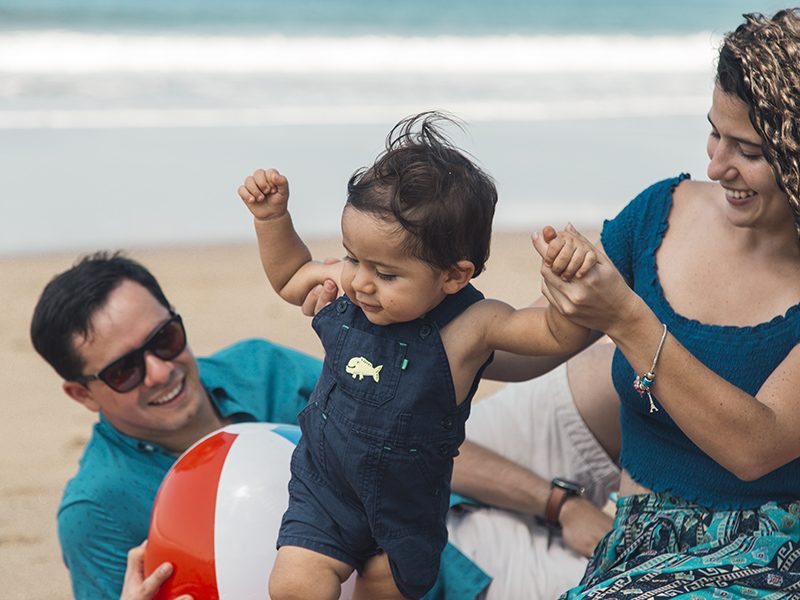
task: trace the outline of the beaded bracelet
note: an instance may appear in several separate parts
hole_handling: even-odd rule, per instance
[[[647,372],[641,375],[637,375],[633,383],[633,387],[642,398],[646,393],[650,403],[650,414],[659,410],[654,401],[650,391],[655,381],[655,368],[661,351],[667,335],[667,324],[663,324],[663,332],[652,363],[651,369]]]

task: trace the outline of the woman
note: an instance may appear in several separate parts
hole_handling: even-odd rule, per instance
[[[620,498],[613,530],[599,544],[580,585],[565,594],[564,598],[655,597],[707,597],[701,590],[725,588],[728,597],[782,597],[800,588],[800,366],[800,65],[800,10],[783,10],[771,18],[746,14],[744,23],[723,39],[709,119],[709,182],[694,182],[685,175],[656,184],[642,193],[602,229],[600,263],[584,277],[567,284],[543,268],[546,297],[566,315],[581,324],[607,333],[617,346],[611,374],[621,399],[622,450]],[[541,252],[547,264],[556,248]]]

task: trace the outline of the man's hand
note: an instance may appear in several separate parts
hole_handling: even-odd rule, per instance
[[[268,220],[280,218],[286,214],[289,196],[288,180],[275,169],[258,169],[252,175],[247,177],[243,185],[238,188],[239,195],[257,220]]]
[[[151,600],[158,591],[160,587],[172,574],[173,568],[170,563],[163,563],[148,577],[144,578],[144,558],[146,545],[146,541],[129,551],[125,576],[120,600]],[[193,600],[190,595],[182,595],[175,600]]]
[[[328,278],[323,284],[315,286],[308,294],[302,304],[302,313],[306,316],[314,316],[337,297],[339,292],[337,283]],[[336,258],[327,258],[324,262],[325,265],[337,264],[340,260]]]
[[[569,497],[563,505],[559,516],[564,542],[569,548],[586,557],[591,557],[597,545],[603,536],[612,528],[613,519],[586,499],[578,497]]]
[[[306,297],[302,305],[302,313],[306,316],[314,316],[337,297],[338,289],[336,283],[329,279],[324,282],[324,284],[319,284],[313,288]]]

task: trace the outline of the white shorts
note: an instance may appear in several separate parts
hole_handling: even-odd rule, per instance
[[[609,494],[618,488],[620,471],[593,436],[576,410],[568,384],[566,368],[565,364],[532,381],[510,384],[493,395],[475,404],[466,427],[467,438],[489,448],[544,478],[561,477],[578,482],[586,487],[586,498],[601,508],[606,504]],[[566,547],[559,535],[550,539],[548,531],[531,517],[496,508],[482,508],[468,511],[451,511],[448,517],[449,540],[494,579],[482,598],[489,600],[551,600],[580,581],[588,561]]]

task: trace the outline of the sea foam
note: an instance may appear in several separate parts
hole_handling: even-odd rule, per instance
[[[178,72],[226,72],[302,73],[307,72],[360,73],[366,72],[537,73],[598,71],[609,72],[695,72],[708,70],[718,40],[709,32],[682,36],[588,35],[496,36],[468,37],[445,36],[427,37],[370,36],[348,37],[298,37],[272,36],[250,37],[150,34],[90,33],[52,30],[7,32],[0,33],[0,72],[17,73]]]
[[[681,36],[581,35],[559,36],[406,37],[378,36],[343,37],[227,36],[30,31],[0,33],[0,129],[63,129],[239,127],[243,126],[394,123],[402,116],[434,108],[448,110],[469,121],[534,121],[699,114],[707,109],[716,37],[709,33]]]

